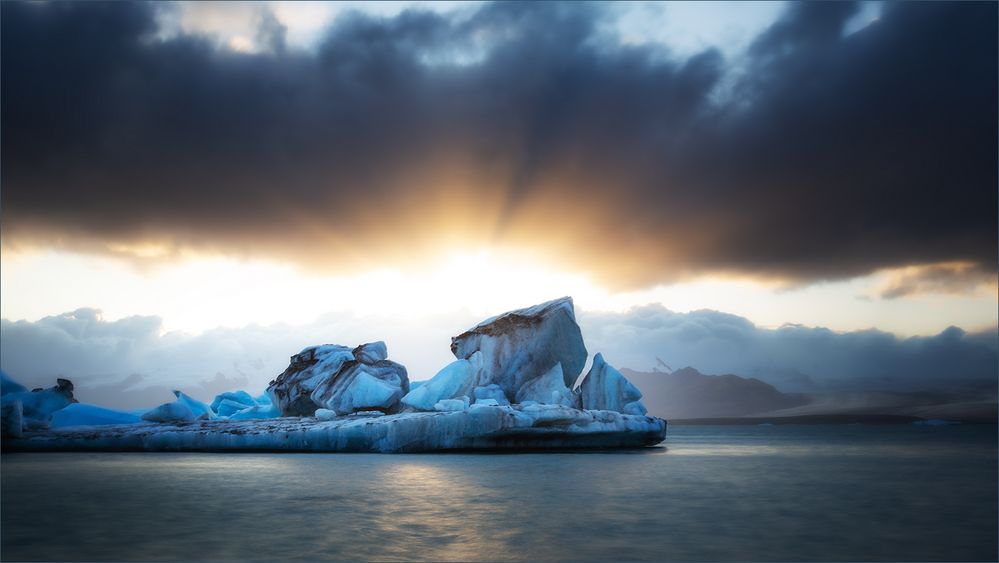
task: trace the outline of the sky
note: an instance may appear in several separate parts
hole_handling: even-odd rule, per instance
[[[183,386],[207,394],[237,385],[260,390],[307,344],[383,340],[416,379],[425,379],[450,360],[449,338],[487,316],[565,295],[573,295],[588,347],[619,367],[650,368],[660,356],[672,365],[759,377],[786,389],[924,389],[995,383],[997,358],[997,7],[991,3],[880,3],[683,2],[645,3],[392,2],[124,3],[6,2],[0,5],[0,369],[35,386],[68,376],[92,400],[131,405]]]

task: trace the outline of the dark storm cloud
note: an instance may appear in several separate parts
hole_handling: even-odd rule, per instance
[[[758,37],[735,70],[714,50],[681,61],[659,48],[614,45],[597,32],[605,8],[598,4],[491,3],[459,16],[407,10],[392,19],[345,13],[332,25],[314,54],[288,49],[280,21],[263,15],[257,40],[270,50],[257,54],[233,53],[198,35],[159,39],[153,5],[133,3],[4,3],[2,7],[2,133],[3,229],[5,245],[58,245],[112,252],[141,241],[176,248],[276,256],[325,269],[400,260],[459,244],[528,247],[620,285],[637,286],[704,272],[725,272],[804,280],[853,276],[888,266],[963,261],[996,270],[997,6],[993,3],[888,3],[878,23],[844,36],[844,24],[857,10],[851,3],[795,3],[782,19]]]
[[[994,294],[996,273],[994,269],[990,270],[971,264],[939,264],[917,268],[908,268],[892,278],[880,292],[880,296],[885,299],[893,299],[919,293],[939,293],[966,294],[982,287],[990,287]]]

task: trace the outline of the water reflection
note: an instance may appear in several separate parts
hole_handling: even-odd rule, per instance
[[[996,559],[996,430],[948,429],[943,433],[925,433],[912,429],[872,429],[867,434],[837,429],[700,429],[671,432],[669,447],[619,453],[475,455],[260,454],[15,454],[2,457],[2,551],[4,560],[468,560],[472,561],[651,560],[715,561],[848,560],[992,560]]]

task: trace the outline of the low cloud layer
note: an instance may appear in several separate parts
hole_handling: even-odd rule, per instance
[[[491,3],[457,15],[408,10],[393,18],[342,13],[312,53],[288,48],[279,21],[262,17],[259,38],[270,50],[240,54],[199,35],[159,35],[154,4],[89,2],[3,3],[1,7],[3,242],[9,249],[39,245],[163,258],[181,250],[275,257],[313,268],[339,271],[414,260],[449,249],[488,246],[529,248],[617,287],[638,287],[709,272],[800,280],[850,277],[887,267],[960,261],[996,271],[997,7],[994,3],[887,3],[878,22],[851,34],[844,30],[858,6],[850,3],[796,3],[735,62],[712,50],[681,60],[657,45],[612,44],[598,30],[605,6],[591,3]]]
[[[224,390],[243,388],[257,394],[287,366],[288,357],[308,345],[323,343],[357,344],[378,339],[387,341],[390,357],[406,365],[413,380],[426,380],[454,358],[449,351],[450,338],[481,320],[465,313],[408,321],[331,315],[305,326],[275,325],[213,330],[197,335],[162,333],[158,317],[131,317],[115,321],[104,321],[96,310],[83,309],[33,322],[0,320],[0,369],[29,387],[50,387],[56,377],[68,377],[75,382],[80,400],[128,409],[150,406],[171,399],[170,389],[178,388],[206,400]],[[647,306],[624,313],[594,313],[582,311],[578,315],[589,354],[602,353],[612,365],[648,371],[661,360],[675,369],[689,365],[710,374],[732,373],[759,378],[785,391],[891,391],[994,392],[999,339],[995,330],[972,334],[953,327],[935,336],[901,339],[878,330],[838,333],[820,328],[786,326],[775,330],[756,327],[744,318],[715,311],[672,312],[660,306]]]
[[[113,321],[104,320],[97,309],[82,309],[32,322],[0,320],[0,369],[29,388],[52,386],[55,377],[67,377],[75,383],[77,397],[82,401],[124,408],[137,408],[158,404],[171,399],[171,389],[179,389],[206,400],[222,391],[243,388],[255,394],[263,392],[269,382],[287,367],[289,357],[310,345],[334,342],[351,346],[380,339],[387,341],[390,358],[406,365],[413,380],[430,379],[440,367],[453,360],[449,347],[449,336],[459,328],[474,325],[475,319],[462,314],[407,320],[330,314],[306,325],[294,326],[283,324],[216,329],[193,335],[177,332],[163,332],[159,316],[135,316]]]
[[[733,374],[760,379],[784,391],[955,391],[996,388],[996,367],[999,360],[999,336],[995,329],[972,334],[953,326],[936,335],[902,338],[875,329],[842,333],[823,328],[789,325],[774,329],[760,328],[743,317],[710,310],[675,313],[659,305],[648,305],[624,313],[586,314],[581,321],[590,351],[604,351],[608,362],[642,371],[662,366],[658,360],[675,369],[690,365],[707,374]]]

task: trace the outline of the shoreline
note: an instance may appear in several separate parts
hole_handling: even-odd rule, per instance
[[[711,425],[728,426],[751,425],[849,425],[853,424],[872,425],[910,425],[914,424],[939,425],[976,424],[997,425],[997,419],[961,418],[933,419],[904,415],[857,414],[820,414],[816,415],[738,417],[709,417],[685,419],[669,419],[669,425],[674,426],[698,426]]]

